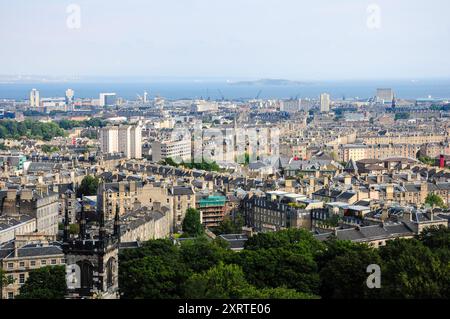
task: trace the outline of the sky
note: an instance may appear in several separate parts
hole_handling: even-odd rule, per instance
[[[84,77],[88,76],[125,77],[209,78],[240,79],[279,78],[297,80],[411,79],[450,78],[450,18],[450,0],[309,0],[89,0],[0,0],[0,75],[34,74],[39,75]]]

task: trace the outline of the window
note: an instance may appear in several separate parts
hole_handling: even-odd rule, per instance
[[[8,263],[8,268],[13,268],[14,267],[14,263]]]
[[[23,268],[24,266],[25,268],[25,261],[24,263],[23,261],[19,263],[19,267]]]
[[[52,259],[51,262],[52,265],[56,265],[57,262],[56,259]]]
[[[47,265],[47,261],[45,260],[41,260],[41,265]]]
[[[19,284],[24,284],[25,282],[25,274],[19,274]]]
[[[8,299],[14,299],[14,293],[12,292],[8,292]]]
[[[31,267],[35,267],[36,265],[36,261],[30,261],[30,265]]]

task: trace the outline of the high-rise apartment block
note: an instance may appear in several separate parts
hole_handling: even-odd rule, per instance
[[[32,89],[30,93],[30,106],[32,107],[36,107],[36,108],[40,106],[40,95],[38,90],[34,89]]]
[[[99,98],[99,106],[101,107],[110,106],[114,106],[116,103],[117,98],[116,93],[100,93]]]
[[[393,101],[394,97],[394,93],[392,89],[388,88],[378,88],[377,91],[376,98],[377,102],[384,103],[390,103]]]
[[[65,93],[65,99],[67,106],[69,106],[73,104],[74,100],[74,90],[70,89],[67,89]]]
[[[140,125],[134,126],[127,125],[123,126],[117,126],[107,127],[103,128],[100,132],[100,139],[101,149],[103,153],[108,154],[121,153],[125,155],[128,159],[138,159],[142,158],[142,150],[141,146],[142,138],[142,128]]]
[[[175,160],[184,161],[189,161],[191,158],[191,139],[182,139],[175,141],[163,141],[165,142],[157,141],[153,142],[151,146],[152,150],[152,160],[155,162],[168,158],[171,158]]]
[[[322,93],[320,96],[320,109],[321,113],[328,113],[330,110],[330,95],[326,93]]]

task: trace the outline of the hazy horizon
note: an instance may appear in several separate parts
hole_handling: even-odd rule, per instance
[[[450,50],[450,21],[447,16],[450,6],[448,0],[435,0],[431,2],[399,0],[395,1],[335,0],[300,1],[296,0],[231,0],[225,1],[213,0],[155,1],[133,0],[122,2],[101,0],[93,1],[82,0],[62,1],[43,0],[37,1],[17,0],[0,2],[0,42],[3,48],[0,52],[0,69],[2,74],[41,74],[45,76],[72,77],[125,77],[210,79],[214,78],[235,80],[282,79],[305,81],[425,79],[450,78],[450,61],[447,57]]]

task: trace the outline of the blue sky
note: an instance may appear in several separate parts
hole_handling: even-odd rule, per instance
[[[309,0],[130,0],[124,1],[82,0],[0,0],[0,74],[36,74],[74,76],[117,76],[227,78],[285,78],[294,80],[405,79],[415,79],[441,77],[450,78],[450,18],[450,1],[446,0]],[[65,9],[72,3],[78,5],[81,10],[80,29],[68,29],[66,22],[69,16]],[[372,3],[380,8],[380,28],[368,28],[367,21],[370,14],[366,11]]]

